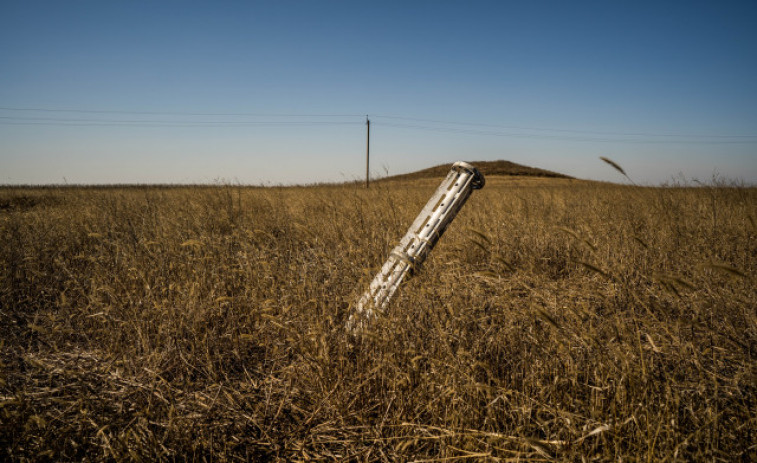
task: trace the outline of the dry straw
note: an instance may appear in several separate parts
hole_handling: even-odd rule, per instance
[[[755,275],[757,236],[747,217],[754,217],[757,191],[750,188],[640,188],[563,179],[489,178],[487,187],[474,195],[420,272],[361,340],[351,346],[345,341],[344,322],[361,289],[439,182],[378,182],[368,191],[355,185],[273,188],[215,187],[199,188],[1,189],[0,251],[0,459],[14,461],[212,460],[217,461],[754,461],[757,331]]]

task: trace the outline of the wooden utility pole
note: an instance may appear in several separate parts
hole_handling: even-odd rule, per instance
[[[369,188],[369,165],[370,143],[370,121],[366,115],[367,138],[366,139],[366,177],[365,184],[366,188]]]

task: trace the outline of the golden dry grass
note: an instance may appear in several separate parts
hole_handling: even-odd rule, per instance
[[[485,189],[475,192],[418,274],[402,286],[390,309],[361,340],[349,340],[343,326],[349,310],[439,182],[378,182],[368,192],[355,185],[288,188],[65,188],[0,190],[0,460],[135,460],[576,461],[754,461],[757,457],[757,403],[755,399],[757,339],[755,272],[757,263],[757,190],[750,188],[645,188],[563,180],[489,178]]]

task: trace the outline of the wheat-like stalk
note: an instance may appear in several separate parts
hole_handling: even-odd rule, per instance
[[[408,280],[389,311],[356,340],[346,337],[343,327],[352,304],[438,183],[437,179],[378,182],[368,191],[356,184],[255,188],[220,184],[212,187],[48,188],[0,188],[0,461],[140,460],[349,461],[750,461],[754,459],[754,354],[757,350],[754,217],[757,189],[715,185],[705,188],[646,188],[576,180],[489,176],[415,278]],[[619,165],[602,158],[626,177]]]

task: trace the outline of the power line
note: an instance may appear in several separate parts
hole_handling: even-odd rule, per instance
[[[681,134],[638,132],[617,132],[597,131],[533,127],[517,126],[509,126],[492,124],[450,121],[390,115],[371,115],[375,118],[379,118],[431,123],[463,126],[521,130],[570,133],[581,134],[624,136],[672,137],[713,138],[757,138],[757,135],[745,135],[741,134],[735,135],[711,134]]]
[[[0,107],[0,110],[8,111],[27,112],[44,112],[67,113],[106,114],[137,115],[158,115],[181,116],[218,116],[241,117],[330,117],[334,118],[339,117],[364,117],[364,114],[305,114],[283,113],[224,113],[202,112],[175,112],[153,111],[136,111],[114,110],[94,110],[67,108]]]
[[[382,122],[374,125],[395,128],[412,129],[432,131],[446,133],[457,133],[462,134],[521,138],[547,140],[587,142],[622,143],[635,144],[750,144],[757,143],[757,137],[732,140],[687,140],[683,139],[679,140],[654,140],[638,138],[610,138],[588,137],[566,136],[560,135],[516,133],[497,131],[489,131],[449,127],[437,127],[412,124],[403,124]]]
[[[357,114],[232,113],[212,112],[127,111],[121,110],[34,107],[0,107],[0,111],[57,114],[63,117],[20,116],[0,115],[0,125],[59,126],[98,127],[104,126],[143,127],[252,127],[352,125],[362,124],[363,115]],[[370,115],[379,119],[378,126],[407,129],[474,135],[562,141],[641,144],[757,144],[757,135],[687,134],[637,132],[612,132],[515,126],[418,118],[392,115]],[[77,114],[151,116],[174,116],[170,118],[155,119],[85,118],[71,117]],[[198,120],[195,117],[218,118],[268,118],[266,120]],[[390,122],[391,120],[417,123]],[[356,119],[354,120],[329,120],[327,119]]]
[[[0,125],[29,126],[92,127],[139,127],[162,128],[184,127],[191,128],[221,128],[244,127],[313,127],[355,125],[363,125],[358,122],[334,122],[330,123],[326,122],[321,123],[317,122],[302,122],[298,123],[274,122],[252,124],[194,123],[179,123],[171,122],[162,124],[148,123],[134,123],[112,122],[105,121],[99,122],[67,122],[63,121],[53,122],[36,122],[30,121],[26,122],[0,121]]]
[[[130,126],[134,125],[177,126],[221,126],[225,125],[234,126],[263,126],[280,125],[284,126],[321,125],[355,125],[361,123],[356,121],[234,121],[209,121],[187,120],[160,120],[138,119],[131,120],[117,119],[91,119],[69,118],[23,117],[0,116],[0,123],[4,123],[18,125],[28,124],[33,125],[93,125],[93,126],[106,124],[111,125],[123,125]]]

